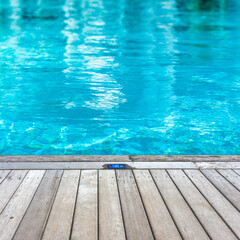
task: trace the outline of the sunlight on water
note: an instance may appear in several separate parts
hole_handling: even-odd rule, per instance
[[[50,0],[1,0],[0,7],[0,154],[240,154],[240,40],[240,27],[239,22],[240,2],[233,0],[189,0],[166,0],[162,1],[136,0]]]

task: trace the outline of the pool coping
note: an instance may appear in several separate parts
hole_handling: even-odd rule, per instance
[[[0,155],[0,162],[240,162],[240,155]]]
[[[240,162],[48,162],[0,162],[0,170],[21,170],[25,169],[30,170],[35,170],[46,169],[51,170],[62,169],[66,170],[81,169],[109,169],[109,165],[123,165],[125,166],[119,170],[132,169],[191,169],[189,170],[200,169],[240,169]],[[120,169],[117,166],[116,169]]]
[[[233,168],[240,169],[240,155],[10,155],[0,155],[0,170],[9,169],[108,169],[110,164],[123,164],[125,169],[190,169],[231,169]]]

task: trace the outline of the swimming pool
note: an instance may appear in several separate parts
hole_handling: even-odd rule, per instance
[[[164,0],[160,1],[140,0],[40,0],[0,0],[0,154],[160,154],[240,154],[240,26],[239,22],[240,2],[236,0],[218,0],[214,1],[192,0]]]

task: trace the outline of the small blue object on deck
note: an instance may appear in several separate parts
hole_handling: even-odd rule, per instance
[[[108,169],[125,169],[125,165],[123,164],[109,164],[108,167]]]

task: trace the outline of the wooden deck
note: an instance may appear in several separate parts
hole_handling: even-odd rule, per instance
[[[202,168],[176,169],[171,166],[165,169],[93,170],[0,170],[0,240],[35,240],[39,239],[48,240],[65,240],[69,239],[76,240],[119,240],[159,240],[184,239],[195,240],[212,239],[221,240],[240,239],[240,169],[230,168],[213,169],[213,166]]]

